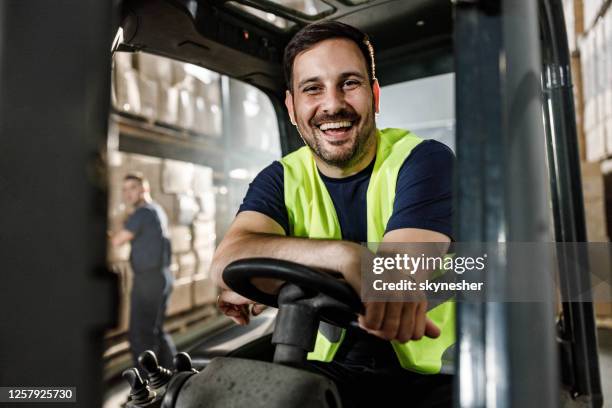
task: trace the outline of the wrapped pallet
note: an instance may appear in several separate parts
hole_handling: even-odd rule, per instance
[[[190,228],[186,226],[172,225],[169,227],[171,246],[172,244],[172,253],[181,253],[188,252],[191,248],[191,243],[192,237]]]
[[[166,159],[164,161],[162,179],[162,189],[164,193],[174,194],[187,193],[191,193],[192,189],[194,172],[194,165],[191,163],[181,161]]]
[[[190,194],[176,194],[175,207],[174,209],[175,213],[175,222],[181,225],[191,225],[200,210],[200,207],[196,198],[193,194],[189,193]]]
[[[138,71],[131,69],[130,70],[120,71],[115,71],[114,82],[115,107],[119,110],[134,114],[139,115],[141,111],[141,104]]]
[[[608,69],[608,60],[611,56],[607,56],[607,42],[605,36],[605,28],[604,19],[601,18],[596,21],[596,24],[593,28],[595,36],[595,47],[597,79],[596,86],[598,117],[598,125],[601,139],[601,159],[607,157],[606,146],[606,121],[608,114],[608,109],[606,99],[606,90],[610,76]]]
[[[158,114],[159,90],[159,83],[139,73],[139,79],[138,77],[141,102],[140,111],[140,115],[148,120],[148,121],[153,122],[157,120]]]
[[[583,0],[584,20],[584,24],[585,30],[590,30],[592,26],[594,26],[597,18],[602,7],[604,0]]]
[[[574,2],[573,0],[563,0],[563,10],[565,19],[567,36],[568,40],[568,44],[570,52],[574,51],[577,47],[577,43],[575,23]]]
[[[586,33],[581,42],[582,66],[584,90],[584,125],[586,145],[586,160],[592,162],[596,162],[606,157],[605,132],[605,125],[601,119],[604,107],[600,78],[604,77],[602,73],[598,70],[602,68],[601,56],[597,54],[598,48],[598,40],[602,42],[598,35],[599,30],[595,29]]]
[[[602,170],[607,170],[606,166],[601,167],[599,163],[583,163],[581,168],[586,221],[587,223],[587,234],[589,242],[604,242],[609,241],[607,227],[605,206],[606,198]],[[598,317],[612,317],[612,303],[604,301],[610,298],[611,293],[603,294],[600,289],[596,298],[598,300],[594,305],[595,311]],[[612,276],[610,276],[606,282],[612,281]],[[604,271],[597,271],[598,275]],[[609,286],[603,290],[609,290]]]
[[[198,261],[195,252],[191,251],[183,253],[177,255],[178,262],[179,266],[179,270],[178,277],[180,278],[193,276],[196,272],[196,268]]]
[[[143,76],[158,83],[160,87],[166,87],[171,86],[174,82],[174,70],[173,66],[176,62],[171,59],[147,53],[140,52],[137,54],[138,70]]]
[[[178,125],[179,103],[179,90],[178,86],[170,86],[168,87],[162,87],[159,92],[158,115],[158,121],[165,124],[174,126]]]
[[[605,70],[607,74],[607,79],[604,85],[604,93],[605,109],[604,113],[606,144],[606,148],[608,157],[612,157],[612,8],[609,8],[601,23],[605,29],[603,35],[605,42],[605,47],[604,51],[606,58]]]
[[[166,316],[171,316],[190,310],[193,306],[193,293],[192,286],[193,282],[191,276],[175,279],[172,292],[168,301]]]

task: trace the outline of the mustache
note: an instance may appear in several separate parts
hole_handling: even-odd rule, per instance
[[[315,117],[310,121],[310,126],[318,126],[325,122],[330,122],[349,121],[353,122],[360,118],[357,113],[347,110],[341,110],[331,115],[327,114],[323,114]]]

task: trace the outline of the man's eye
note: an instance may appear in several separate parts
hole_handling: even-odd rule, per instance
[[[360,83],[359,81],[355,80],[348,80],[344,82],[343,86],[351,89],[357,87]]]
[[[305,87],[303,91],[310,94],[317,93],[320,89],[319,87],[315,86],[311,86],[309,87]]]

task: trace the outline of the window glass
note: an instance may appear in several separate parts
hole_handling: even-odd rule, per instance
[[[114,109],[124,116],[139,119],[143,125],[154,125],[150,129],[179,130],[174,135],[179,139],[195,143],[206,139],[205,152],[215,156],[218,160],[207,168],[215,174],[215,192],[219,206],[215,217],[218,223],[217,233],[221,236],[233,218],[250,182],[260,170],[281,155],[278,125],[275,110],[267,95],[253,86],[230,78],[201,67],[146,53],[119,53],[114,54],[113,90],[112,95]],[[172,189],[172,193],[200,194],[187,184],[181,189]],[[162,156],[157,167],[167,169]],[[184,172],[176,170],[171,177],[178,177]],[[120,205],[120,196],[115,196],[114,200]],[[168,204],[168,212],[177,209]],[[160,187],[160,191],[169,192]]]
[[[268,97],[258,89],[248,84],[232,79],[228,79],[229,97],[229,110],[232,119],[228,121],[228,147],[226,157],[226,163],[228,178],[227,190],[228,194],[228,203],[232,209],[237,209],[243,198],[249,183],[263,167],[280,157],[281,153],[280,141],[275,111]]]
[[[455,151],[455,120],[454,73],[450,73],[381,87],[380,115],[376,118],[378,128],[396,127],[409,130],[422,138],[439,140]]]
[[[114,108],[109,127],[108,148],[109,199],[108,214],[111,233],[121,230],[132,209],[124,201],[122,195],[123,179],[127,173],[139,172],[149,181],[151,198],[161,206],[167,215],[172,249],[171,270],[175,278],[167,310],[166,327],[179,327],[176,322],[190,320],[184,316],[202,316],[202,310],[215,302],[217,291],[210,279],[209,268],[215,248],[234,218],[249,185],[258,172],[281,155],[278,125],[275,110],[267,95],[255,87],[201,67],[146,53],[119,53],[113,56],[112,104]],[[114,249],[109,243],[108,265],[119,275],[120,287],[117,326],[108,332],[106,357],[113,358],[124,346],[129,319],[129,297],[132,273],[129,261],[130,251],[129,243]]]
[[[150,122],[175,127],[213,137],[220,137],[222,132],[221,91],[221,75],[201,67],[146,53],[120,53],[114,54],[113,93],[113,104],[116,109],[124,113],[140,117]]]

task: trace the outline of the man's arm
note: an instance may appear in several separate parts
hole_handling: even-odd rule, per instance
[[[426,317],[428,303],[425,299],[419,302],[364,302],[366,314],[359,318],[360,325],[368,332],[379,337],[389,340],[395,339],[402,343],[411,340],[417,340],[425,336],[434,338],[440,336],[440,329]],[[422,245],[418,245],[421,249],[438,252],[429,255],[436,256],[445,254],[450,244],[450,238],[444,234],[434,231],[416,228],[403,228],[390,231],[384,235],[382,243],[385,251],[391,251],[384,254],[388,256],[398,253],[406,253],[413,256],[419,256],[420,254],[409,253],[415,249],[406,244],[440,243],[441,245],[428,245],[425,249]]]
[[[253,211],[244,211],[239,213],[217,249],[215,253],[211,267],[211,275],[214,282],[224,289],[229,289],[222,278],[222,272],[229,263],[239,259],[254,257],[269,257],[291,261],[315,268],[331,270],[340,272],[350,285],[359,293],[360,287],[359,265],[361,253],[364,249],[360,245],[346,241],[330,240],[318,240],[290,237],[286,237],[284,230],[276,221],[266,215]],[[266,287],[259,285],[262,290],[275,291],[274,283]]]
[[[261,256],[287,260],[317,268],[339,271],[357,293],[361,292],[361,272],[360,263],[366,249],[359,245],[351,242],[335,240],[317,240],[289,237],[284,236],[284,229],[269,217],[253,211],[246,211],[238,214],[230,229],[216,251],[211,268],[211,275],[219,287],[229,289],[222,279],[222,272],[228,264],[238,259]],[[419,339],[424,335],[437,338],[440,330],[425,316],[427,301],[419,302],[366,302],[366,315],[360,317],[360,325],[369,332],[379,337],[390,340],[394,339],[403,342],[413,339]],[[387,232],[382,242],[450,242],[449,238],[442,234],[432,231],[410,228]],[[277,289],[277,282],[261,282],[257,285],[263,290],[273,292]],[[240,321],[246,323],[248,318]]]
[[[111,239],[111,242],[113,246],[117,247],[122,245],[130,241],[134,238],[134,234],[130,231],[126,229],[123,229],[113,235]]]
[[[124,244],[132,240],[139,234],[143,224],[150,222],[152,216],[151,212],[142,208],[138,208],[130,215],[121,230],[112,235],[111,240],[112,245],[116,247]]]

